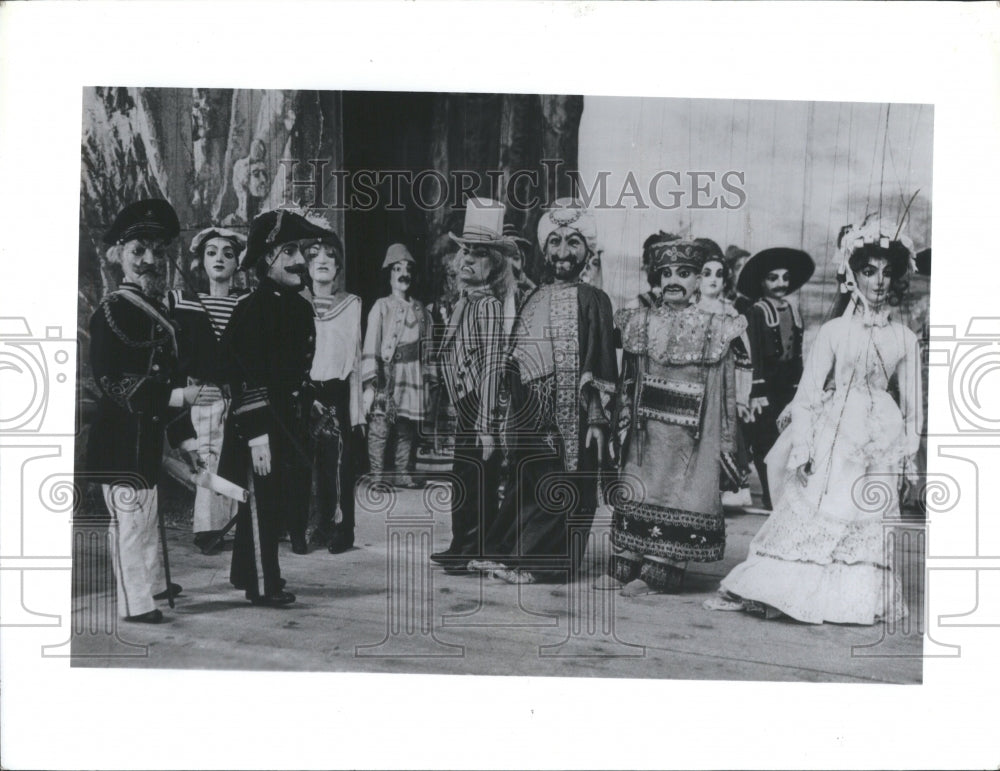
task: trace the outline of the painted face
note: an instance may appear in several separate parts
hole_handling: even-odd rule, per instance
[[[167,243],[157,239],[132,239],[123,244],[121,256],[124,281],[137,284],[144,293],[156,296],[160,295],[165,287]]]
[[[601,279],[601,259],[599,255],[593,255],[587,260],[581,275],[581,279],[583,282],[599,286]]]
[[[203,249],[203,266],[210,279],[217,281],[226,281],[232,277],[237,267],[237,255],[235,247],[231,240],[219,237],[213,237],[206,242]]]
[[[413,276],[413,264],[408,260],[402,260],[393,264],[390,269],[390,285],[393,290],[408,293],[412,284]]]
[[[461,258],[461,251],[444,258],[443,262],[445,277],[446,291],[453,293],[458,291],[458,276]]]
[[[700,291],[703,296],[710,299],[715,299],[722,293],[725,281],[725,267],[720,261],[713,260],[705,263],[702,269],[701,274]]]
[[[466,246],[461,247],[458,257],[459,277],[462,283],[475,286],[483,285],[488,281],[490,270],[490,251],[482,246]]]
[[[303,276],[306,271],[306,264],[298,242],[290,242],[274,248],[267,259],[269,266],[267,276],[282,286],[293,288],[300,288],[303,283]]]
[[[662,289],[662,297],[664,302],[675,306],[686,305],[698,287],[701,276],[694,266],[683,264],[665,266],[661,272],[660,285]]]
[[[250,164],[250,168],[248,184],[248,191],[251,196],[261,198],[266,197],[269,180],[269,175],[264,163],[255,162]]]
[[[574,278],[582,269],[588,252],[588,248],[585,238],[577,231],[567,226],[561,226],[548,235],[544,247],[545,259],[552,265],[557,279],[566,280]]]
[[[771,298],[782,298],[789,294],[790,284],[790,278],[789,271],[784,268],[776,268],[765,275],[762,281],[762,287],[764,295]]]
[[[523,273],[524,258],[520,248],[518,248],[516,253],[507,255],[507,259],[510,265],[513,276],[516,280],[520,280]]]
[[[891,281],[890,262],[884,257],[871,257],[865,266],[855,273],[855,279],[859,290],[870,306],[879,306],[885,301]]]
[[[339,253],[332,245],[322,242],[316,242],[310,244],[305,251],[305,257],[308,263],[308,271],[313,283],[324,284],[333,283],[339,271],[337,258]]]

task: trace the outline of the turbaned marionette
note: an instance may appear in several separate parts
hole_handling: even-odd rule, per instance
[[[733,452],[737,416],[733,342],[747,326],[744,317],[712,313],[692,301],[707,254],[706,247],[692,240],[680,239],[653,244],[652,265],[661,288],[662,301],[659,307],[623,309],[616,316],[623,347],[623,370],[616,421],[623,494],[615,495],[612,542],[615,552],[608,567],[610,579],[605,588],[622,588],[626,596],[679,590],[688,561],[705,562],[721,560],[725,549],[725,526],[719,486],[721,452]]]
[[[504,438],[509,452],[510,475],[498,517],[486,539],[486,550],[501,567],[487,566],[512,583],[528,583],[538,580],[566,580],[583,552],[571,553],[571,531],[588,532],[596,509],[598,473],[606,455],[611,401],[616,389],[617,367],[610,300],[603,291],[579,280],[588,259],[598,251],[594,215],[571,199],[558,199],[553,208],[544,212],[538,224],[538,242],[555,279],[537,288],[525,300],[514,323],[510,343],[510,402]]]

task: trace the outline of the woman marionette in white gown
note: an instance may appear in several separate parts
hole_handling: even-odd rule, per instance
[[[786,615],[803,622],[872,624],[880,620],[898,620],[907,614],[898,577],[894,574],[886,548],[886,530],[899,515],[898,489],[901,477],[912,479],[921,426],[921,394],[918,341],[914,333],[891,316],[905,290],[913,252],[908,239],[894,235],[898,229],[868,221],[859,228],[845,228],[841,235],[842,261],[839,273],[842,294],[832,319],[823,325],[811,347],[797,393],[786,413],[791,419],[767,458],[771,489],[777,492],[774,511],[751,542],[747,560],[735,567],[721,583],[719,596],[704,603],[710,610],[748,610],[769,617]],[[891,379],[898,381],[898,404],[889,391]]]

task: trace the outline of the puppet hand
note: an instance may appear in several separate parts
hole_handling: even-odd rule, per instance
[[[776,422],[776,428],[778,429],[779,433],[784,431],[786,427],[790,424],[792,419],[790,407],[786,407],[779,416]]]
[[[271,468],[271,454],[268,442],[263,444],[251,447],[251,455],[254,472],[261,477],[269,475]]]
[[[585,447],[589,449],[592,444],[596,442],[597,461],[599,467],[603,465],[605,438],[605,429],[601,426],[594,425],[589,427],[586,434]]]
[[[495,447],[495,440],[491,434],[478,434],[478,441],[483,449],[483,460],[485,461],[489,459],[494,451]]]

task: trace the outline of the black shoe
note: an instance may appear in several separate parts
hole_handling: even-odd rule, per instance
[[[304,534],[299,534],[291,536],[291,546],[293,553],[300,555],[307,554],[309,551],[307,542]]]
[[[349,531],[342,529],[337,529],[331,537],[327,547],[329,552],[333,554],[337,554],[345,552],[353,548],[354,544],[353,528]]]
[[[169,595],[167,589],[153,595],[153,600],[166,600],[170,595],[177,596],[182,592],[182,588],[179,584],[171,583],[170,586],[170,590]]]
[[[444,572],[449,575],[469,575],[468,564],[468,560],[463,560],[461,561],[456,561],[448,563],[444,565]]]
[[[431,561],[440,565],[445,565],[455,560],[458,555],[455,554],[449,550],[442,551],[444,552],[433,553],[429,556]]]
[[[136,623],[158,624],[164,621],[164,617],[162,613],[159,609],[154,609],[154,610],[141,614],[133,616],[127,616],[124,620],[129,622]]]
[[[312,546],[324,546],[329,542],[333,531],[327,527],[318,527],[310,533],[307,539],[308,543]]]
[[[220,553],[224,550],[222,540],[218,531],[206,531],[195,534],[193,541],[195,546],[200,550],[202,554],[208,555]]]
[[[294,603],[297,597],[292,593],[281,590],[269,594],[252,596],[248,597],[252,605],[256,606],[271,607],[278,607],[289,604]]]
[[[246,590],[246,585],[241,582],[231,581],[231,585],[238,590]],[[279,590],[284,588],[286,584],[286,579],[282,578],[278,578],[278,586]]]

